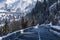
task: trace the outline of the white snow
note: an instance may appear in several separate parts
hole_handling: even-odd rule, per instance
[[[50,30],[50,31],[60,37],[60,32],[55,31],[51,29]]]
[[[7,4],[9,5],[17,1],[18,0],[7,0],[6,3]]]
[[[45,1],[43,0],[37,0],[43,3]]]
[[[39,27],[39,24],[38,23],[37,25],[33,27],[36,29]]]
[[[24,30],[20,30],[21,32],[22,35],[24,32]]]
[[[24,13],[23,15],[24,17],[27,13],[31,12],[31,10],[35,7],[37,0],[8,0],[2,3],[0,3],[1,7],[0,5],[0,9],[1,8],[4,10],[0,10],[0,12],[7,12],[5,10],[6,8],[11,10],[11,12],[17,12],[18,10],[16,9],[20,9],[19,12]],[[2,4],[3,5],[1,5],[1,4]]]
[[[5,10],[1,10],[0,8],[0,12],[8,12]]]
[[[8,4],[8,8],[12,7],[11,8],[17,10],[17,8],[20,8],[21,10],[21,12],[24,12],[22,13],[30,11],[35,5],[37,1],[38,0],[7,0],[6,4],[7,3]],[[30,7],[28,6],[33,5]],[[27,9],[25,8],[28,7]],[[11,6],[10,7],[10,5],[11,5]],[[13,5],[14,6],[12,6],[12,5]]]
[[[21,19],[15,19],[15,21],[19,21]]]
[[[5,2],[0,2],[0,9],[3,8],[4,8],[5,4]]]
[[[0,37],[0,40],[2,40],[2,37]]]
[[[49,29],[50,31],[51,32],[57,35],[58,36],[60,36],[60,32],[53,30],[54,29],[56,29],[56,30],[60,30],[60,26],[53,25],[51,26],[53,29],[51,29]]]
[[[19,7],[20,11],[20,12],[25,13],[31,12],[31,10],[35,7],[36,1],[37,3],[37,0],[7,0],[8,1],[6,1],[2,3],[0,3],[1,4],[2,4],[0,7],[3,7],[3,10],[5,8],[5,4],[7,4],[6,8],[7,6],[7,9],[11,9],[12,10],[13,8],[14,13]],[[38,0],[39,1],[43,1],[42,0]],[[15,10],[15,11],[14,12],[14,10]]]
[[[6,24],[0,24],[0,27],[2,27]]]
[[[60,30],[60,26],[53,26],[55,25],[51,26],[51,27],[56,29],[59,30]]]

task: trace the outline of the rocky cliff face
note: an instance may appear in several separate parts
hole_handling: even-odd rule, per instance
[[[28,22],[31,21],[33,21],[31,22],[35,25],[37,24],[50,23],[50,22],[54,23],[52,22],[56,23],[57,21],[57,19],[54,19],[55,16],[54,13],[53,13],[51,14],[54,15],[54,17],[53,15],[52,17],[50,12],[53,12],[51,11],[53,10],[50,11],[50,9],[51,9],[53,8],[50,6],[54,5],[54,3],[59,1],[55,0],[56,1],[49,0],[49,1],[45,1],[42,3],[39,1],[38,0],[35,6],[29,14],[27,14],[25,18],[28,18],[29,19]],[[53,7],[54,8],[56,6]],[[56,7],[55,9],[57,9]],[[52,2],[52,3],[51,4],[51,2]],[[55,13],[56,13],[56,12],[55,11]],[[50,7],[51,7],[51,8],[50,8]]]
[[[38,24],[42,24],[47,20],[47,16],[50,14],[46,12],[49,12],[47,11],[46,10],[46,6],[43,6],[47,4],[42,3],[38,1],[37,2],[35,6],[36,7],[32,9],[31,13],[27,14],[26,17],[30,19],[31,19],[31,22],[33,20],[34,21],[34,25]]]

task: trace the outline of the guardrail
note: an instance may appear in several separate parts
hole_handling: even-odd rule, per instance
[[[57,36],[60,37],[60,26],[51,26],[49,30],[51,32]]]
[[[27,28],[20,30],[10,33],[4,36],[0,37],[0,40],[14,40],[14,39],[22,34],[28,34],[35,33],[33,32],[25,32],[25,30],[30,29],[35,29],[33,28],[37,29],[39,25],[38,23],[36,26],[34,26]],[[23,32],[24,32],[25,33],[23,33]]]
[[[21,36],[21,30],[20,30],[13,32],[1,37],[0,36],[0,40],[11,40],[12,38],[12,40],[19,36],[20,34]],[[24,30],[29,29],[33,27],[31,27],[29,28],[21,29]]]

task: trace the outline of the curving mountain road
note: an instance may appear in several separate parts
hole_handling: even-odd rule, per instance
[[[31,34],[22,34],[21,36],[21,34],[15,39],[14,40],[60,40],[60,38],[52,33],[48,31],[49,30],[45,27],[43,26],[37,29],[28,29],[24,31],[27,32],[34,32]],[[39,31],[39,36],[38,34]],[[40,39],[39,38],[40,36]]]

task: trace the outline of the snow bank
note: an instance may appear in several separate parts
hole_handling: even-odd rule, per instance
[[[50,33],[51,32],[60,37],[60,32],[55,31],[50,29]]]
[[[56,35],[60,37],[60,26],[56,26],[52,25],[49,30],[51,32]]]
[[[60,30],[60,26],[50,26],[55,29]]]
[[[2,37],[0,37],[0,40],[2,40]]]

